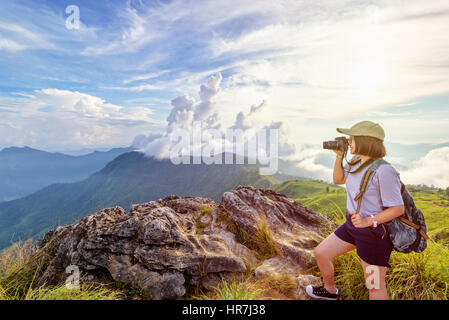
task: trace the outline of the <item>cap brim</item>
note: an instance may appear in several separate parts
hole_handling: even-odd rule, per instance
[[[351,129],[341,128],[337,128],[337,130],[336,128],[337,132],[348,135],[352,135],[352,133]]]

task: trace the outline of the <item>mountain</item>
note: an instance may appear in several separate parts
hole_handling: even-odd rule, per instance
[[[109,163],[101,170],[81,181],[72,183],[58,183],[50,185],[26,197],[6,202],[0,203],[0,249],[18,240],[41,235],[52,227],[72,223],[88,214],[109,207],[120,206],[129,211],[131,204],[141,203],[165,197],[169,195],[206,197],[218,201],[224,191],[229,190],[239,185],[251,185],[258,187],[267,188],[275,181],[271,178],[259,175],[256,166],[245,165],[213,164],[186,164],[174,165],[169,159],[159,160],[149,158],[138,152],[127,152],[119,156]]]
[[[95,151],[85,155],[79,156],[68,155],[61,153],[51,153],[35,149],[26,146],[24,147],[13,147],[5,148],[0,151],[0,202],[16,199],[27,195],[53,183],[64,183],[78,181],[87,178],[88,176],[101,169],[109,162],[121,154],[132,150],[130,147],[126,148],[114,148],[106,152]]]

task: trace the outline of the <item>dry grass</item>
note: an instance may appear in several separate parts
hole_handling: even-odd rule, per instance
[[[0,300],[105,300],[120,299],[122,295],[121,291],[110,289],[103,285],[99,284],[82,284],[79,289],[69,289],[63,284],[56,286],[48,286],[38,281],[38,276],[43,265],[44,257],[40,251],[36,251],[35,246],[30,239],[25,242],[19,242],[4,250],[0,254]]]
[[[267,224],[266,218],[264,217],[259,225],[256,233],[248,236],[242,243],[249,248],[253,250],[259,260],[265,260],[270,258],[276,256],[278,249],[275,242],[270,233]]]
[[[297,288],[296,279],[294,275],[280,274],[282,275],[271,275],[257,279],[253,274],[249,272],[241,275],[240,279],[235,279],[231,281],[227,281],[223,278],[221,283],[212,291],[193,295],[192,299],[201,300],[284,300],[288,300],[295,299],[295,295]]]

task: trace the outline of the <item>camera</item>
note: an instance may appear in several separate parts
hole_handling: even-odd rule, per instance
[[[346,153],[348,149],[349,145],[349,142],[347,138],[345,137],[337,137],[333,140],[335,141],[324,141],[323,144],[323,149],[327,149],[339,151]]]

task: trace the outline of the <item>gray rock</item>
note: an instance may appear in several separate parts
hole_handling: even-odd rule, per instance
[[[297,274],[315,263],[310,251],[322,239],[318,233],[324,220],[316,213],[283,195],[270,190],[263,190],[250,187],[240,187],[225,193],[220,204],[204,198],[171,196],[157,201],[133,205],[128,214],[120,207],[107,208],[87,216],[75,224],[61,227],[46,234],[40,242],[39,255],[44,259],[38,278],[42,283],[53,284],[64,282],[68,276],[65,272],[67,265],[77,265],[82,274],[82,279],[101,279],[101,273],[113,280],[149,291],[153,299],[175,299],[185,295],[187,285],[199,285],[206,289],[213,289],[223,279],[232,279],[246,271],[248,265],[260,265],[255,272],[256,276],[278,273]],[[258,224],[266,218],[268,230],[278,249],[277,256],[260,262],[256,251],[237,241],[235,225],[251,234],[257,233]]]

